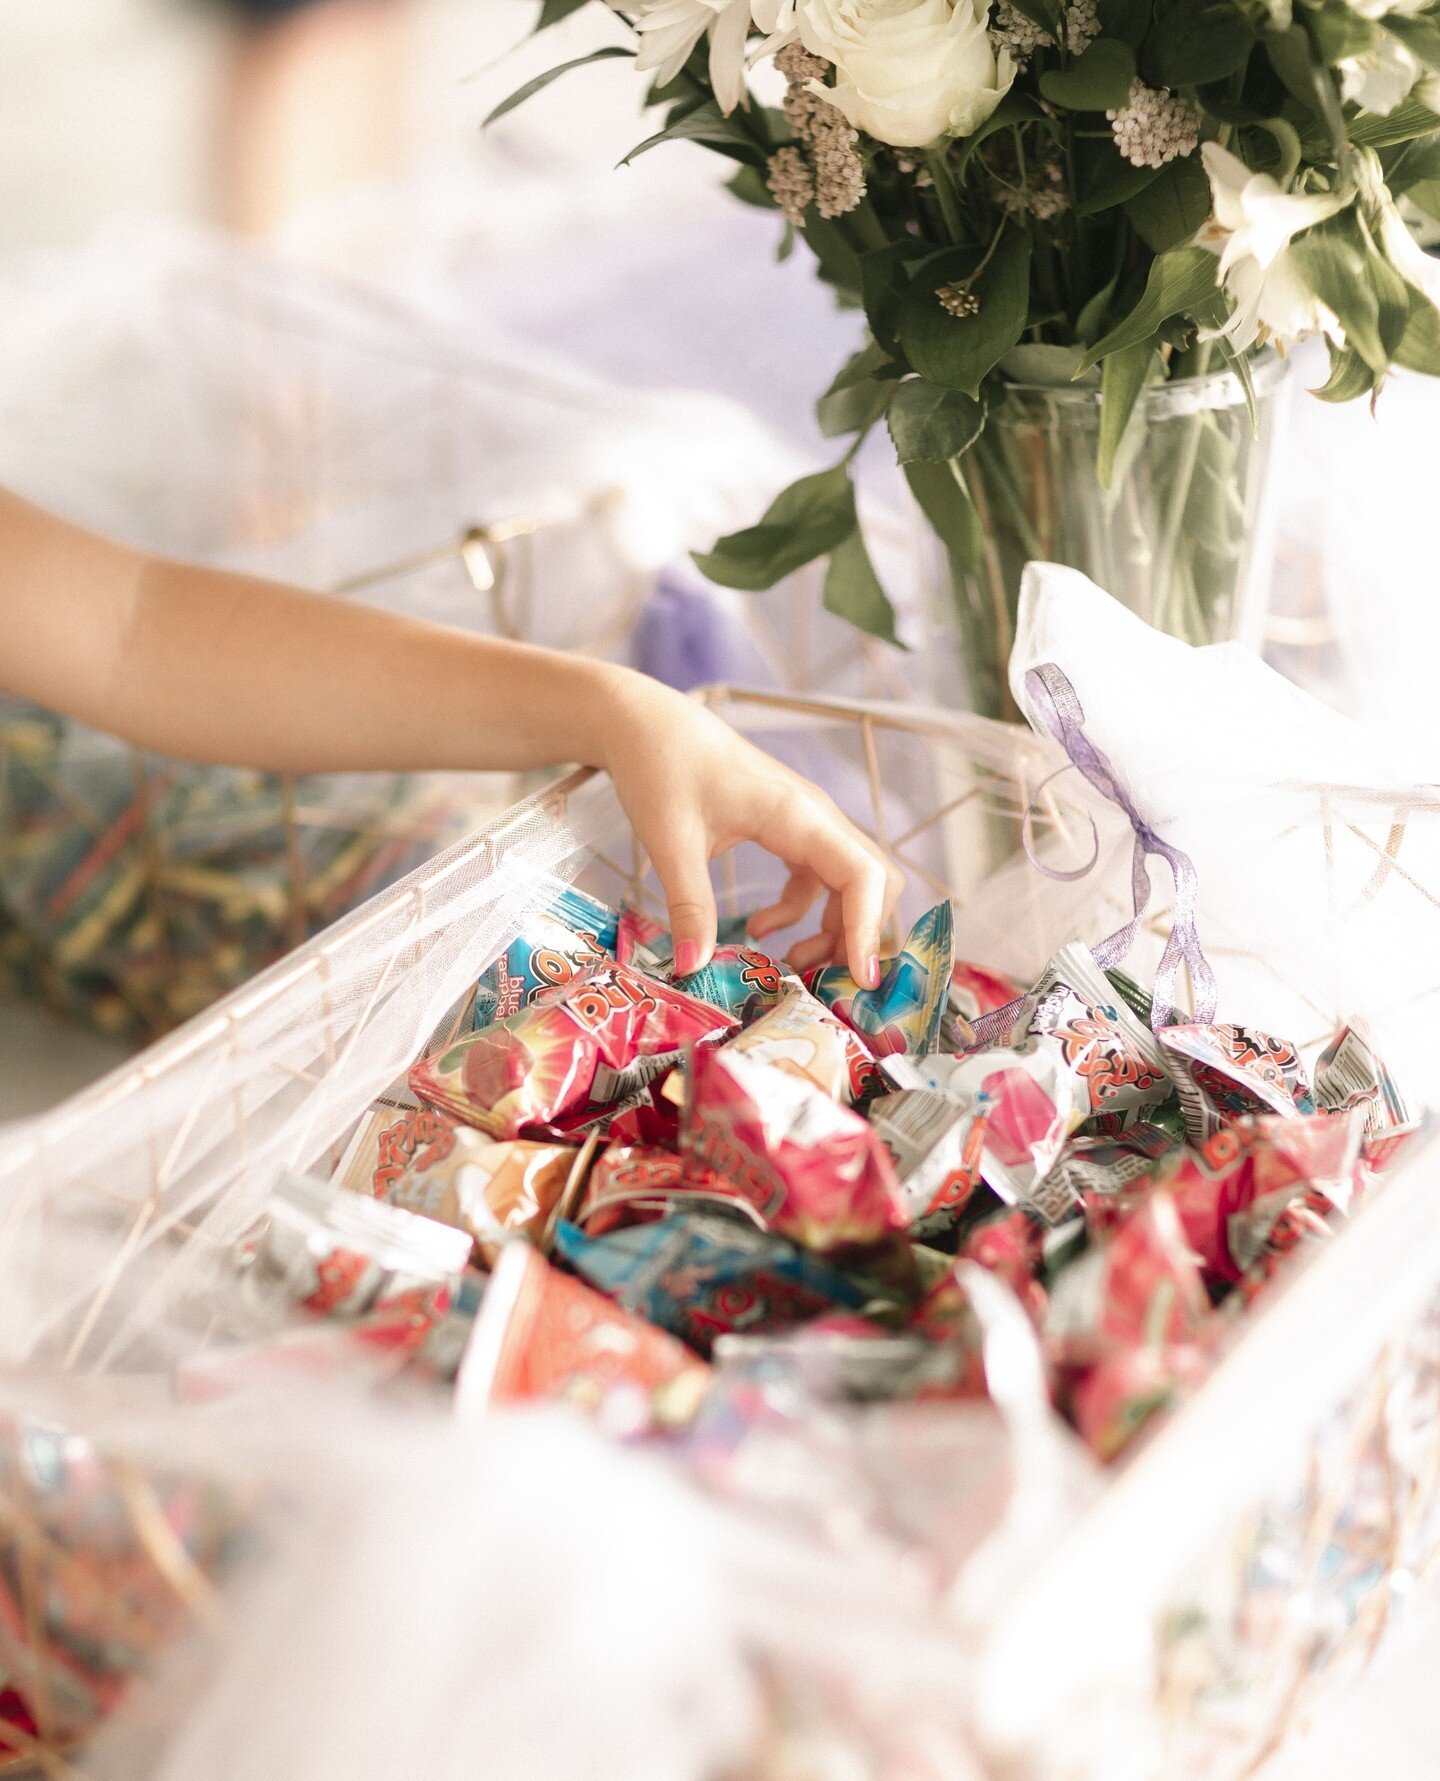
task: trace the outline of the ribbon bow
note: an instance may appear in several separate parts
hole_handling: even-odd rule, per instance
[[[1156,1031],[1176,1023],[1175,986],[1181,964],[1188,966],[1195,995],[1194,1021],[1212,1022],[1218,1001],[1214,973],[1202,949],[1194,919],[1197,875],[1191,858],[1158,835],[1139,812],[1108,758],[1090,740],[1084,730],[1085,713],[1071,681],[1056,663],[1047,663],[1026,672],[1025,687],[1040,725],[1062,746],[1072,766],[1126,815],[1135,836],[1131,873],[1133,918],[1092,950],[1102,970],[1118,964],[1130,951],[1149,906],[1152,890],[1148,867],[1149,855],[1159,856],[1169,866],[1176,891],[1171,930],[1156,973],[1152,998],[1151,1026]],[[988,1044],[1017,1016],[1024,999],[975,1023],[975,1043]],[[1078,878],[1092,868],[1094,859],[1077,871],[1058,871],[1038,860],[1028,845],[1028,811],[1026,851],[1037,868],[1052,878]]]

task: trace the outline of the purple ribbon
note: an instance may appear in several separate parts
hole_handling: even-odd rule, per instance
[[[1191,858],[1161,838],[1140,814],[1108,759],[1084,733],[1084,710],[1070,680],[1056,664],[1048,663],[1026,672],[1025,688],[1041,726],[1064,748],[1071,766],[1126,815],[1135,836],[1131,873],[1133,915],[1129,922],[1096,946],[1092,953],[1103,970],[1120,963],[1134,943],[1153,893],[1148,868],[1149,856],[1158,856],[1169,866],[1176,889],[1172,925],[1156,974],[1152,995],[1151,1027],[1157,1032],[1176,1023],[1175,986],[1182,963],[1189,969],[1196,1000],[1192,1019],[1203,1024],[1213,1021],[1217,1005],[1216,979],[1200,943],[1194,917],[1197,877]],[[976,1045],[987,1045],[1013,1024],[1024,1002],[1022,998],[974,1023]],[[1084,875],[1094,865],[1094,859],[1077,871],[1059,871],[1038,860],[1028,844],[1028,810],[1026,852],[1038,869],[1053,879],[1073,879]]]

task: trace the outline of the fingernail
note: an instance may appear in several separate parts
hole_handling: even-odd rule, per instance
[[[872,954],[867,959],[865,965],[864,980],[866,987],[873,989],[879,986],[881,973],[878,956]]]
[[[682,977],[690,975],[699,967],[700,957],[700,948],[698,942],[687,940],[676,944],[674,961],[676,975]]]

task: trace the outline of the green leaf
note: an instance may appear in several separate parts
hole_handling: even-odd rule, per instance
[[[731,194],[742,202],[755,207],[773,210],[777,208],[773,197],[759,168],[753,165],[742,165],[724,184]]]
[[[1099,336],[1109,307],[1118,284],[1118,276],[1112,276],[1101,288],[1092,294],[1081,308],[1076,323],[1076,336],[1081,345],[1089,345]]]
[[[1002,374],[1014,383],[1048,387],[1071,387],[1084,373],[1083,352],[1080,347],[1026,342],[1013,348],[1002,357],[998,367]]]
[[[982,270],[976,271],[977,259],[973,250],[951,250],[928,259],[914,276],[900,304],[899,337],[910,365],[927,379],[978,397],[981,382],[999,360],[1020,339],[1028,318],[1031,245],[1027,234],[1010,227],[1000,239]],[[979,305],[975,315],[954,317],[942,308],[935,293],[943,286],[973,276],[972,291]]]
[[[1423,292],[1411,289],[1408,324],[1395,353],[1395,362],[1407,369],[1432,376],[1440,376],[1440,312]]]
[[[532,32],[533,36],[561,22],[585,4],[587,0],[543,0],[537,20]]]
[[[1385,376],[1406,326],[1409,312],[1407,289],[1397,273],[1372,250],[1353,209],[1312,226],[1294,239],[1291,250],[1306,281],[1338,318],[1345,330],[1347,345],[1365,361],[1377,378]]]
[[[1380,39],[1379,28],[1342,1],[1311,9],[1308,20],[1311,37],[1326,63],[1332,66],[1350,57],[1364,54],[1373,49]]]
[[[844,232],[832,220],[821,218],[812,206],[808,213],[801,233],[816,259],[820,277],[858,302],[862,291],[861,261]]]
[[[1108,490],[1111,486],[1117,453],[1154,361],[1154,347],[1147,341],[1111,353],[1102,361],[1099,435],[1097,455],[1097,473],[1101,486]]]
[[[1320,399],[1335,403],[1349,402],[1374,389],[1377,380],[1375,374],[1359,354],[1338,348],[1329,344],[1331,375],[1325,384],[1312,393]]]
[[[1125,205],[1126,214],[1140,236],[1154,252],[1160,253],[1190,240],[1209,215],[1211,199],[1209,180],[1198,157],[1186,157],[1172,162],[1160,172],[1159,176]]]
[[[1085,353],[1085,364],[1093,364],[1120,350],[1149,341],[1159,328],[1173,317],[1192,315],[1197,306],[1216,293],[1218,259],[1205,248],[1192,245],[1173,248],[1157,256],[1150,268],[1145,290],[1132,312]]]
[[[1159,169],[1136,166],[1119,154],[1112,142],[1106,142],[1092,161],[1082,196],[1077,205],[1077,214],[1083,217],[1097,214],[1126,202],[1145,189],[1159,177]]]
[[[1354,146],[1382,149],[1432,135],[1440,128],[1440,116],[1413,93],[1387,116],[1361,114],[1348,123],[1348,139]]]
[[[744,591],[760,591],[817,558],[831,553],[857,526],[853,489],[844,463],[801,479],[778,494],[758,524],[721,538],[709,553],[691,553],[696,566],[712,581]]]
[[[958,457],[968,449],[985,425],[986,403],[983,395],[979,398],[916,377],[900,383],[893,391],[887,413],[887,425],[901,465],[922,461],[937,461]]]
[[[912,493],[930,525],[949,554],[959,563],[973,567],[983,559],[984,533],[978,516],[957,466],[953,462],[917,461],[904,466],[904,474]]]
[[[1440,24],[1434,17],[1424,16],[1407,17],[1397,13],[1383,18],[1383,28],[1393,36],[1424,65],[1433,71],[1440,70]]]
[[[1091,112],[1122,108],[1126,104],[1136,73],[1135,55],[1128,45],[1117,40],[1101,37],[1092,42],[1069,68],[1048,70],[1040,74],[1039,85],[1043,96],[1055,104],[1072,111]]]
[[[963,181],[970,159],[976,150],[986,139],[1004,129],[1012,127],[1044,115],[1034,101],[1012,88],[1002,99],[986,121],[956,145],[960,152],[954,157],[954,168],[957,181]]]
[[[631,57],[635,52],[620,46],[607,46],[557,66],[531,79],[499,103],[483,120],[482,128],[486,128],[513,111],[564,74],[597,61],[619,57]]]
[[[1108,38],[1117,39],[1137,52],[1146,35],[1153,15],[1153,0],[1098,0],[1097,12],[1103,35]]]
[[[877,577],[858,524],[845,539],[832,550],[824,579],[823,604],[826,609],[864,633],[892,644],[898,644],[893,607]]]
[[[830,437],[866,430],[884,415],[899,374],[883,350],[872,342],[850,359],[830,387],[816,403],[816,416],[823,436]],[[892,375],[882,376],[882,367],[888,367]]]
[[[1153,27],[1146,41],[1142,72],[1151,84],[1173,88],[1202,85],[1227,79],[1243,68],[1255,43],[1255,34],[1244,13],[1230,0],[1158,0]]]
[[[1320,101],[1311,43],[1307,33],[1301,25],[1293,24],[1283,31],[1266,33],[1263,38],[1264,47],[1272,68],[1288,92],[1307,111],[1320,115]]]
[[[757,171],[765,164],[764,154],[735,121],[724,116],[713,101],[701,101],[673,114],[665,126],[632,148],[616,165],[625,166],[661,143],[676,141],[692,141],[750,165]]]

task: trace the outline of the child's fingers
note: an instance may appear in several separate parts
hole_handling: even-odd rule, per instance
[[[747,923],[747,933],[754,938],[761,939],[800,920],[814,904],[824,888],[818,876],[811,869],[802,867],[792,870],[779,899],[773,904],[756,912]]]
[[[797,942],[787,954],[787,962],[797,971],[803,973],[817,966],[830,964],[834,960],[837,943],[836,936],[823,932]]]
[[[650,856],[666,900],[674,952],[675,975],[685,976],[707,964],[714,950],[717,933],[717,909],[709,872],[709,851],[705,834],[699,827],[686,824],[669,831],[650,846]]]
[[[818,820],[794,840],[791,858],[809,866],[833,892],[832,903],[827,909],[825,930],[833,934],[837,925],[833,897],[839,898],[839,925],[844,931],[845,951],[853,977],[865,988],[878,984],[880,931],[900,889],[899,876],[878,852],[845,824]]]

